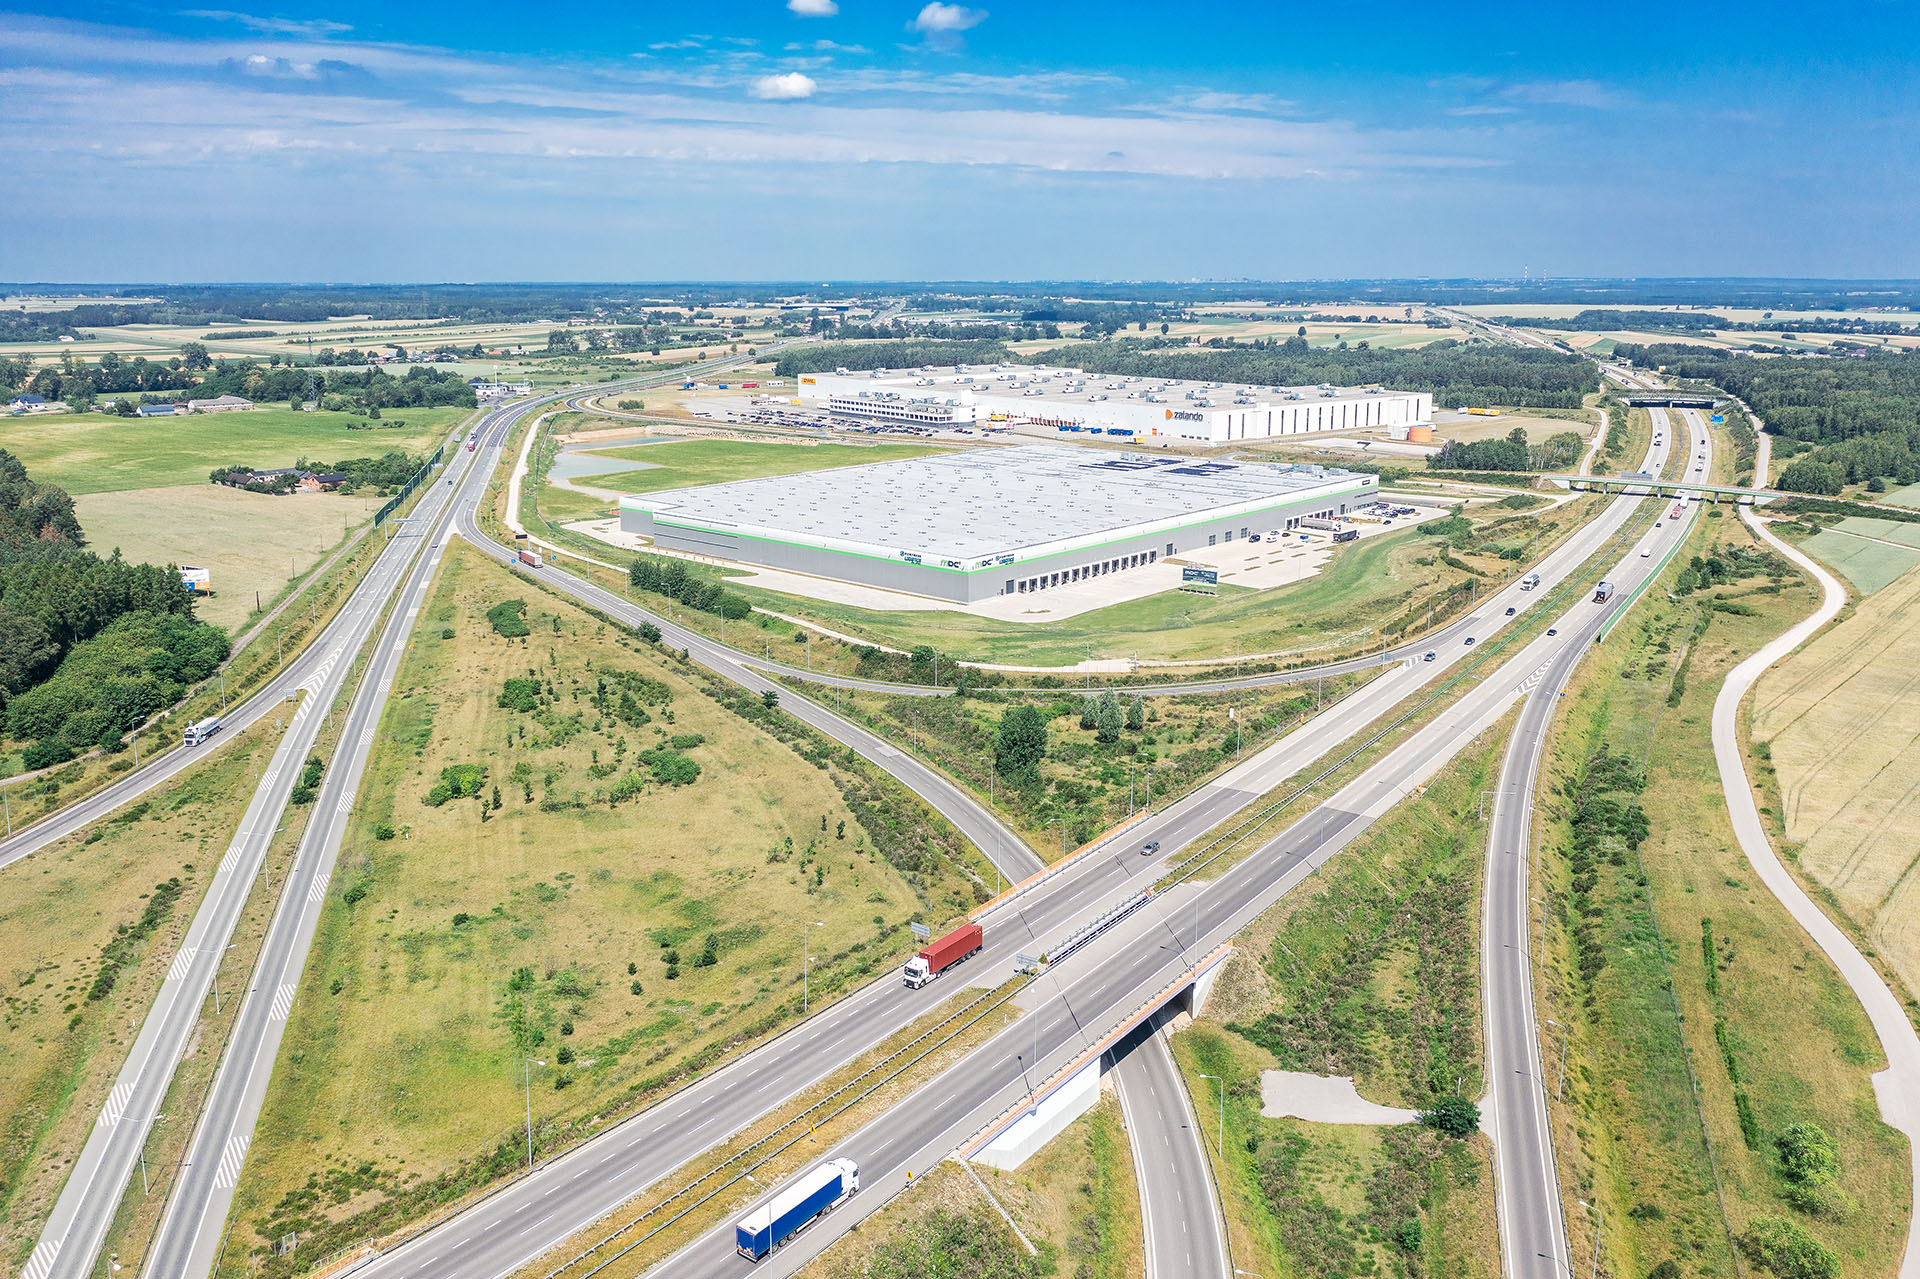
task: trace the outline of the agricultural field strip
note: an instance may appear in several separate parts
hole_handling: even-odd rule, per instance
[[[541,1170],[570,1167],[575,1159],[590,1158],[597,1173],[594,1198],[556,1207],[534,1188],[540,1177],[515,1183],[453,1220],[482,1246],[459,1257],[460,1274],[505,1274],[614,1208],[705,1147],[703,1142],[683,1150],[674,1142],[688,1140],[661,1111],[664,1102],[587,1143],[578,1153],[548,1162]],[[855,1054],[922,1009],[897,987],[881,1009],[886,1027],[844,1029],[893,983],[884,979],[812,1019],[826,1024],[802,1037],[797,1029],[675,1097],[690,1100],[684,1115],[726,1105],[743,1111],[775,1083],[792,1095],[796,1081],[782,1077],[776,1050],[815,1040],[838,1027],[835,1042]],[[1081,857],[1071,873],[1057,873],[1042,881],[1047,891],[1026,894],[993,909],[988,916],[1017,914],[1024,937],[993,929],[985,962],[1008,959],[1016,946],[1037,945],[1099,909],[1115,892],[1158,870],[1158,861],[1130,871],[1119,857]],[[1138,826],[1130,832],[1135,840],[1157,835],[1173,849],[1207,830],[1297,769],[1295,761],[1278,768],[1269,761],[1265,767],[1278,773],[1266,785],[1252,780],[1259,772],[1230,773],[1159,815],[1160,827]],[[557,570],[543,575],[549,583],[630,626],[651,619],[661,626],[666,643],[685,646],[705,664],[756,690],[773,687],[749,673],[728,649],[658,618],[595,586]],[[371,1265],[379,1274],[437,1274],[440,1228],[415,1236]],[[1589,545],[1602,541],[1628,515],[1638,499],[1619,499],[1582,534]],[[837,738],[853,728],[802,699],[793,699],[787,709]],[[1553,571],[1568,573],[1592,553],[1583,547],[1562,548],[1569,562]],[[462,512],[462,534],[488,545],[469,512]],[[737,1131],[763,1110],[727,1115],[726,1131]],[[1285,739],[1297,750],[1299,741],[1325,735],[1317,723]],[[510,1242],[537,1229],[543,1233],[516,1251]],[[571,1227],[550,1224],[564,1206]],[[812,1079],[832,1067],[815,1062],[808,1065]],[[1316,755],[1337,742],[1336,738],[1308,747]],[[918,762],[893,751],[902,768]],[[1516,607],[1528,597],[1513,589]],[[649,1168],[633,1166],[644,1154]]]
[[[260,719],[281,700],[268,695],[278,686],[308,694],[297,707],[191,926],[185,941],[117,1079],[114,1092],[125,1100],[117,1116],[102,1114],[63,1188],[26,1268],[26,1279],[87,1275],[199,1016],[200,1011],[304,761],[320,731],[323,709],[330,706],[351,675],[357,652],[416,558],[425,539],[405,535],[384,551],[329,631],[333,638],[314,649],[310,667],[290,672],[253,700],[239,718],[249,723]],[[54,818],[54,827],[104,813],[103,802],[117,787]],[[198,751],[180,750],[163,760],[149,784],[178,772],[199,757]]]
[[[829,1216],[768,1263],[774,1276],[787,1275],[906,1187],[906,1171],[931,1166],[997,1115],[1032,1095],[1018,1064],[1036,1044],[1044,1076],[1070,1061],[1083,1043],[1130,1016],[1209,947],[1224,943],[1430,778],[1525,695],[1529,674],[1582,653],[1613,610],[1581,601],[1569,606],[1556,637],[1539,636],[1453,706],[1250,857],[1179,901],[1138,913],[1056,974],[1057,994],[963,1061],[824,1156],[852,1156],[862,1167],[863,1189],[853,1205]],[[730,1274],[731,1254],[722,1231],[716,1230],[649,1273],[656,1275],[715,1276]],[[1628,594],[1655,566],[1633,552],[1613,573]],[[496,1273],[483,1265],[460,1273],[487,1276]]]
[[[281,901],[263,946],[224,1058],[193,1135],[187,1165],[177,1180],[150,1252],[166,1274],[208,1274],[216,1262],[220,1231],[265,1094],[274,1053],[285,1028],[285,1010],[276,1011],[282,986],[297,984],[324,899],[324,885],[337,855],[354,792],[368,757],[372,732],[392,685],[392,675],[437,567],[446,534],[464,499],[477,504],[489,481],[494,457],[507,425],[544,400],[497,409],[473,433],[485,451],[456,451],[448,486],[435,485],[436,504],[411,522],[428,532],[411,536],[415,549],[430,540],[433,553],[417,558],[389,622],[383,644],[369,660],[369,674],[378,663],[378,677],[364,680],[350,710],[348,727],[325,784],[335,789],[319,796],[321,811],[301,842],[290,877],[297,888],[283,886]],[[363,619],[362,633],[370,631],[394,589],[357,594],[352,610]],[[283,791],[289,791],[319,722],[316,714],[299,750],[288,756],[288,767],[271,769],[262,787],[285,772]],[[301,707],[332,704],[348,672],[343,668],[321,698],[311,698]],[[26,1279],[54,1279],[59,1270]],[[125,1185],[131,1167],[112,1184]],[[166,1088],[162,1080],[153,1105]]]
[[[1773,640],[1730,671],[1712,707],[1712,743],[1730,818],[1744,855],[1766,887],[1827,956],[1863,1006],[1889,1065],[1871,1078],[1884,1120],[1908,1138],[1914,1180],[1908,1195],[1909,1225],[1900,1279],[1920,1279],[1920,1212],[1911,1210],[1920,1192],[1920,1039],[1899,998],[1850,939],[1805,892],[1774,851],[1761,818],[1747,773],[1738,728],[1739,709],[1761,674],[1823,628],[1846,604],[1846,592],[1836,579],[1799,550],[1787,544],[1748,511],[1741,513],[1757,536],[1819,582],[1823,600],[1815,612]]]

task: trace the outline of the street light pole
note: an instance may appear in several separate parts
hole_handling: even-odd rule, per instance
[[[532,1059],[523,1056],[523,1076],[526,1092],[526,1135],[528,1168],[531,1173],[534,1165],[533,1142],[531,1127],[531,1107],[530,1074],[531,1065],[538,1064],[544,1068],[546,1064],[544,1060]]]
[[[810,1007],[810,961],[808,954],[807,942],[808,938],[807,929],[811,927],[824,927],[823,922],[818,921],[803,925],[803,1016],[807,1013]]]
[[[1215,1080],[1219,1087],[1218,1132],[1216,1146],[1216,1155],[1224,1161],[1224,1078],[1216,1075],[1201,1073],[1199,1077]]]

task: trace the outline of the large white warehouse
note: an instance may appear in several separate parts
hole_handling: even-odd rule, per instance
[[[665,549],[832,578],[964,603],[1002,595],[1029,594],[1298,526],[1305,520],[1334,518],[1377,501],[1377,477],[1326,467],[1233,463],[1165,454],[1115,453],[1031,445],[969,449],[923,457],[627,496],[620,500],[620,527]]]
[[[980,422],[1108,436],[1146,443],[1222,443],[1356,429],[1403,427],[1432,421],[1432,394],[1379,388],[1279,387],[1084,373],[1078,370],[1011,365],[963,366],[804,374],[797,379],[800,399],[840,416],[939,427]]]

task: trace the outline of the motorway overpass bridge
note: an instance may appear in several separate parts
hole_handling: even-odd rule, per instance
[[[1632,393],[1622,397],[1630,407],[1689,408],[1703,410],[1716,409],[1724,400],[1711,394],[1686,393],[1656,390]]]
[[[1671,481],[1648,475],[1601,476],[1572,474],[1550,474],[1541,477],[1557,486],[1574,490],[1640,496],[1651,495],[1683,498],[1693,501],[1730,501],[1740,505],[1764,505],[1772,501],[1790,499],[1794,494],[1769,489],[1703,482]]]

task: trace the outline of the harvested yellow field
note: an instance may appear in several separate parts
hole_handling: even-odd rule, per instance
[[[1751,734],[1756,747],[1763,743],[1778,781],[1786,833],[1807,873],[1832,891],[1842,908],[1862,926],[1911,992],[1920,990],[1920,880],[1914,873],[1920,846],[1920,630],[1910,622],[1920,604],[1920,569],[1865,598],[1856,612],[1768,674],[1757,687]]]
[[[321,494],[273,496],[206,484],[80,495],[75,499],[77,513],[91,548],[106,556],[117,548],[128,561],[199,566],[210,570],[215,594],[198,602],[197,616],[236,634],[255,607],[256,598],[269,605],[292,578],[304,572],[341,541],[347,531],[368,519],[384,499]]]

